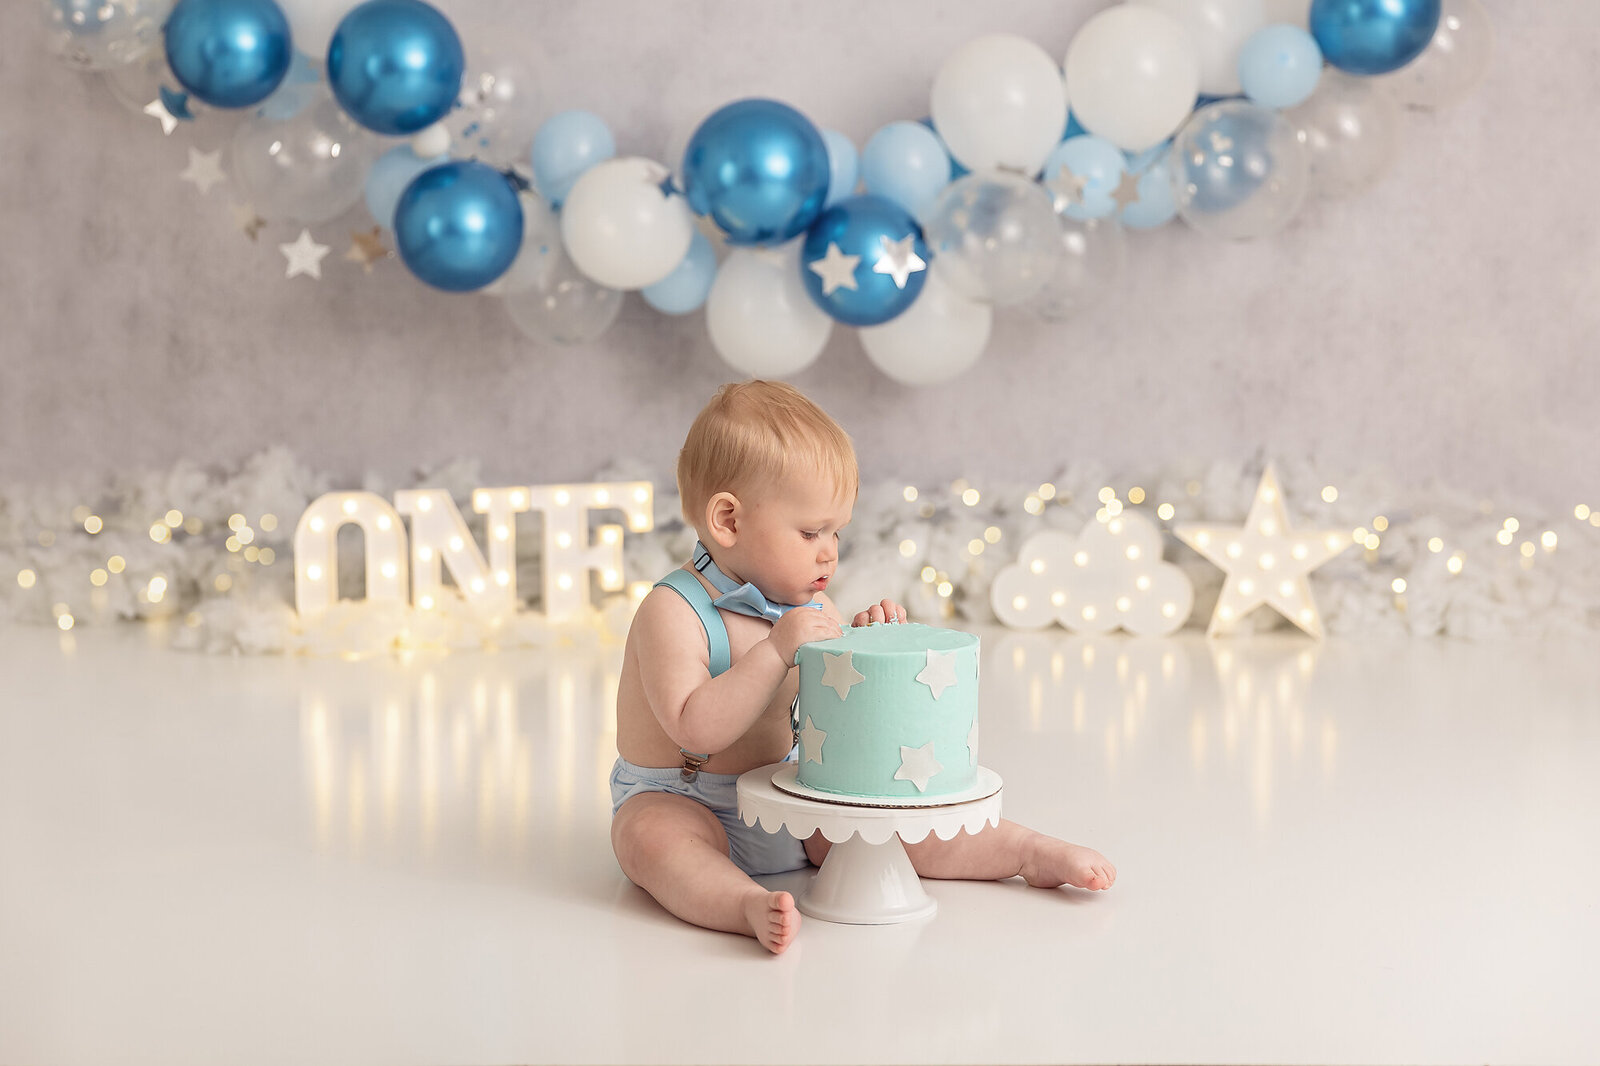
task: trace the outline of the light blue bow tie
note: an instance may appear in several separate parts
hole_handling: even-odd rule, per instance
[[[798,606],[821,609],[822,604],[815,602],[799,605],[771,603],[752,583],[737,584],[717,567],[708,550],[697,540],[694,546],[692,567],[704,575],[720,595],[713,600],[713,606],[776,623],[784,614]]]

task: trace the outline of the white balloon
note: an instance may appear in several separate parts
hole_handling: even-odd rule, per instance
[[[319,62],[325,62],[328,49],[333,35],[343,17],[357,5],[357,0],[277,0],[277,4],[289,22],[292,42],[296,50]]]
[[[1134,2],[1170,15],[1190,32],[1194,39],[1200,62],[1200,92],[1217,96],[1237,95],[1242,91],[1238,71],[1239,54],[1246,40],[1255,32],[1267,24],[1264,0],[1134,0]]]
[[[1042,48],[1027,39],[1007,34],[989,34],[970,41],[948,57],[935,76],[931,93],[931,118],[954,158],[969,169],[1003,168],[1016,170],[1030,177],[1037,174],[1050,151],[1060,142],[1067,118],[1067,101],[1058,66]]]
[[[1170,137],[1192,111],[1199,91],[1200,60],[1192,35],[1170,15],[1146,6],[1118,6],[1101,11],[1082,26],[1070,44],[1065,59],[1065,82],[1075,116],[1086,130],[1110,141],[1125,151],[1140,152]]]
[[[1463,98],[1481,79],[1490,61],[1493,50],[1493,32],[1487,13],[1478,0],[1443,0],[1439,25],[1427,48],[1414,60],[1393,73],[1373,78],[1374,82],[1385,87],[1402,103],[1415,108],[1430,109],[1447,106]]]
[[[1319,195],[1331,198],[1347,196],[1369,186],[1391,167],[1399,145],[1399,109],[1393,99],[1370,78],[1353,76],[1331,68],[1324,71],[1315,91],[1307,101],[1284,114],[1296,128],[1310,160],[1310,189]]]
[[[579,270],[605,287],[627,290],[643,288],[667,277],[685,257],[693,237],[693,217],[683,196],[665,194],[660,187],[670,174],[666,167],[650,159],[625,157],[599,163],[580,176],[562,204],[561,233],[569,254]]]
[[[722,358],[737,370],[753,377],[782,377],[796,373],[815,361],[831,334],[834,320],[816,306],[807,292],[799,272],[799,239],[777,249],[735,248],[720,266],[706,302],[706,321],[712,344]]]
[[[962,295],[940,279],[938,261],[929,266],[924,286],[916,301],[904,313],[882,325],[858,329],[858,338],[870,361],[886,375],[906,385],[931,385],[950,381],[975,365],[990,337],[993,314],[991,305]]]

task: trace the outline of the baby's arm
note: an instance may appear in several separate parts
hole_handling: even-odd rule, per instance
[[[838,636],[842,630],[830,611],[809,609],[790,611],[724,673],[712,679],[704,630],[693,610],[671,589],[655,589],[641,604],[633,624],[644,694],[663,729],[674,743],[689,751],[713,753],[727,749],[754,725],[786,678],[800,644]]]

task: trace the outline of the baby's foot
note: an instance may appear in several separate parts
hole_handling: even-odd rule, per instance
[[[760,892],[751,893],[745,905],[745,915],[752,933],[764,947],[775,954],[781,954],[790,945],[799,929],[800,916],[790,892]]]
[[[1105,857],[1095,850],[1038,833],[1033,843],[1032,853],[1024,863],[1020,872],[1030,886],[1054,889],[1064,884],[1091,890],[1106,890],[1116,882],[1116,869]]]

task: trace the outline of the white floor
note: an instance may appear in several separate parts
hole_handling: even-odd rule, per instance
[[[1319,645],[1288,635],[1223,642],[1098,640],[985,631],[983,762],[1004,776],[1006,816],[1105,851],[1121,870],[1112,892],[1038,891],[1021,884],[927,883],[940,911],[920,923],[864,928],[808,920],[788,955],[768,958],[751,940],[684,927],[621,877],[605,836],[616,650],[461,654],[400,662],[210,657],[165,650],[158,630],[129,626],[72,633],[12,628],[0,642],[0,1064],[362,1064],[560,1062],[1596,1063],[1600,1055],[1600,659],[1590,644],[1508,646],[1436,642]],[[809,873],[774,880],[798,890]]]

